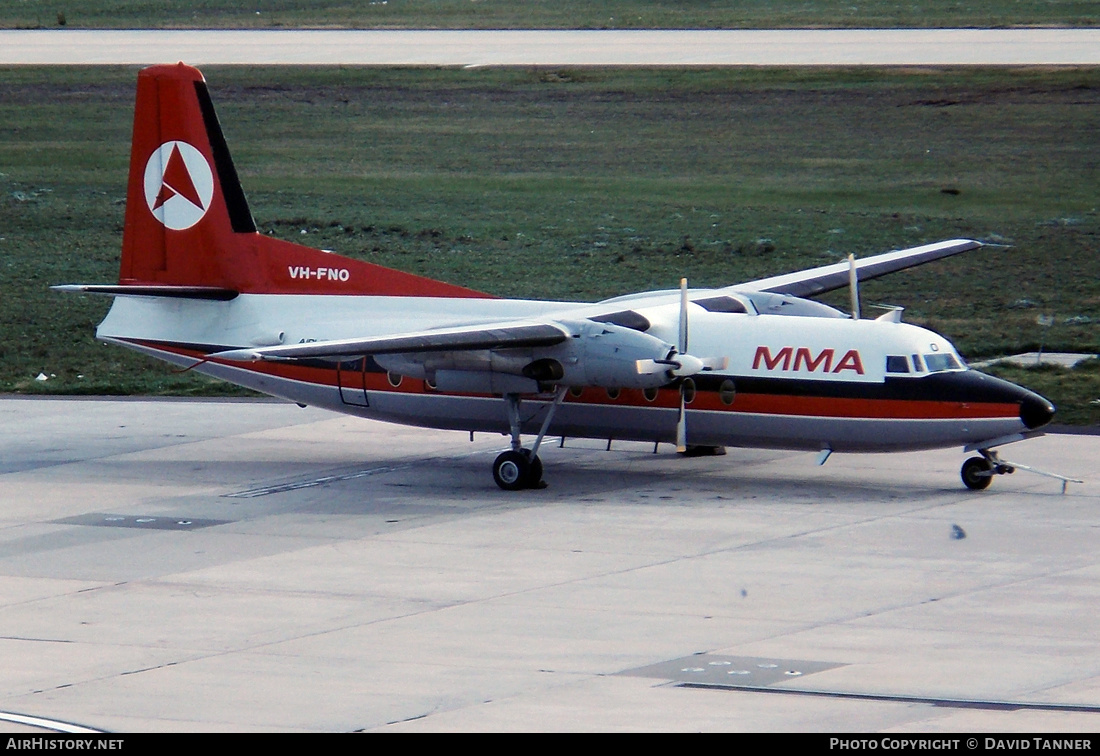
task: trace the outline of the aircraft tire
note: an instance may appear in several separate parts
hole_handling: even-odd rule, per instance
[[[526,487],[534,489],[545,488],[546,484],[543,480],[543,466],[540,458],[536,455],[528,459],[529,466],[526,477]],[[528,451],[524,450],[525,454]]]
[[[493,477],[498,486],[503,490],[514,491],[529,487],[531,465],[525,452],[512,450],[504,452],[497,457],[493,465]],[[541,478],[541,463],[539,473]]]
[[[981,457],[973,457],[966,460],[963,464],[961,470],[961,479],[969,490],[983,490],[989,487],[992,481],[992,475],[982,475],[979,473],[987,473],[993,471],[993,465],[987,460]]]

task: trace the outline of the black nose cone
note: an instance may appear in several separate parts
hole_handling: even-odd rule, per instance
[[[1055,413],[1055,408],[1051,402],[1036,393],[1028,392],[1020,404],[1020,418],[1028,429],[1035,429],[1047,425],[1052,419]]]

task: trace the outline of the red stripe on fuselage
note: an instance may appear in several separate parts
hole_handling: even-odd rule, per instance
[[[1015,404],[986,402],[965,402],[893,399],[873,399],[751,394],[739,394],[731,408],[737,411],[764,414],[779,414],[827,417],[849,417],[895,419],[930,419],[1019,417],[1019,406]]]
[[[1018,404],[999,402],[966,402],[931,400],[845,398],[774,394],[737,393],[732,404],[723,403],[718,392],[698,391],[694,400],[687,405],[690,410],[815,417],[874,419],[977,419],[1018,418],[1020,410]],[[648,400],[642,390],[622,389],[614,399],[606,389],[590,387],[582,390],[578,396],[571,391],[565,397],[565,402],[610,406],[666,408],[678,408],[680,399],[679,388],[660,388],[653,400]],[[338,387],[337,370],[286,363],[257,362],[245,363],[217,360],[207,360],[215,363],[311,384]],[[404,378],[396,388],[385,373],[370,372],[365,375],[365,387],[367,391],[413,394],[440,394],[420,380]],[[130,340],[135,345],[205,361],[206,355],[201,351],[158,342]],[[360,388],[359,371],[347,371],[343,377],[344,388]],[[467,396],[491,397],[487,394],[457,394]]]
[[[848,418],[893,419],[1010,418],[1019,417],[1019,405],[1011,403],[820,397],[796,395],[737,393],[732,404],[723,403],[718,392],[698,391],[694,400],[686,405],[690,409],[761,414]],[[679,407],[679,390],[675,388],[660,389],[654,401],[647,400],[641,390],[622,390],[617,399],[611,399],[604,389],[586,388],[579,397],[569,394],[565,400],[590,404],[675,408]]]

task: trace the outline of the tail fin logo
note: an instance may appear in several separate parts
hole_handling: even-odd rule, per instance
[[[170,230],[184,230],[193,226],[205,216],[213,197],[214,187],[213,175],[209,163],[202,153],[190,144],[180,141],[170,141],[161,145],[149,158],[144,173],[144,192],[149,209],[155,218]]]

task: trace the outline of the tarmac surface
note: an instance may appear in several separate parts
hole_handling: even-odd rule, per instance
[[[1094,732],[1100,728],[1100,436],[1051,435],[1004,448],[1007,459],[1086,480],[1063,495],[1058,481],[1018,472],[975,494],[961,487],[959,450],[892,455],[834,455],[820,468],[814,454],[731,449],[726,457],[681,459],[669,447],[572,441],[543,447],[548,489],[505,494],[493,485],[489,466],[504,437],[410,429],[270,401],[2,399],[0,413],[0,711],[109,731],[600,730],[927,732]],[[43,732],[59,725],[1,720],[0,732]]]
[[[548,489],[505,494],[492,483],[489,468],[506,439],[391,426],[268,401],[1,399],[0,423],[0,732],[51,731],[650,730],[900,732],[1094,732],[1100,729],[1100,436],[1051,435],[1004,449],[1007,459],[1085,480],[1062,494],[1060,482],[1020,472],[977,494],[962,488],[959,450],[893,455],[834,455],[820,468],[813,454],[730,449],[726,457],[681,459],[669,447],[572,441],[543,447]],[[1100,65],[1100,29],[680,32],[352,32],[0,31],[0,64],[146,64],[181,59],[193,64],[560,65]]]
[[[1100,28],[1035,28],[1031,29],[901,29],[807,30],[467,31],[224,30],[0,30],[0,65],[39,64],[153,64],[181,60],[193,65],[234,64],[424,65],[433,66],[537,65],[693,66],[732,65],[1100,65]]]

